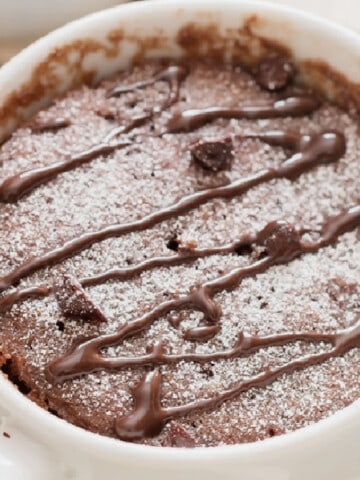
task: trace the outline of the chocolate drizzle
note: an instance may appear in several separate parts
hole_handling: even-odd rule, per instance
[[[188,73],[186,66],[170,66],[156,75],[151,79],[145,82],[141,82],[127,87],[117,87],[109,92],[108,96],[117,96],[123,93],[152,85],[159,81],[164,81],[169,83],[170,88],[168,97],[166,101],[162,106],[156,107],[150,113],[135,117],[126,125],[121,125],[115,128],[104,138],[102,142],[81,153],[73,155],[68,159],[63,160],[50,165],[21,172],[5,179],[0,185],[0,202],[14,202],[37,187],[46,183],[60,174],[78,167],[102,155],[107,155],[115,151],[131,144],[128,142],[120,142],[110,143],[113,139],[122,134],[128,133],[132,130],[141,126],[153,117],[154,113],[159,113],[170,106],[178,100],[180,88]],[[50,122],[46,122],[33,125],[32,129],[38,133],[63,128],[71,124],[68,120],[60,118]]]
[[[245,392],[253,388],[263,387],[272,383],[283,375],[321,363],[332,358],[344,355],[349,350],[360,347],[360,324],[358,316],[356,323],[347,329],[339,331],[333,334],[325,334],[281,335],[272,337],[273,345],[278,345],[281,337],[288,337],[286,341],[302,340],[316,342],[329,342],[333,347],[328,351],[303,357],[276,368],[269,368],[264,372],[236,384],[228,389],[216,394],[212,398],[197,400],[181,406],[164,408],[161,404],[161,373],[157,370],[147,373],[132,391],[134,399],[134,408],[131,412],[116,419],[115,424],[115,430],[120,439],[127,441],[133,441],[159,434],[166,423],[171,420],[202,410],[211,410]],[[253,351],[262,343],[265,337],[244,337],[250,346],[254,342]]]
[[[151,86],[160,81],[167,82],[169,85],[169,94],[167,100],[162,108],[167,108],[178,100],[181,85],[188,75],[188,68],[184,65],[173,65],[175,66],[170,66],[161,71],[152,78],[148,80],[139,82],[126,86],[117,86],[108,92],[108,97],[118,96],[122,94],[141,89]]]
[[[330,218],[324,225],[319,239],[311,243],[302,241],[300,230],[285,222],[271,222],[254,237],[254,243],[265,246],[266,256],[248,265],[236,268],[210,281],[192,288],[187,295],[162,302],[147,313],[137,319],[123,325],[116,333],[76,342],[66,354],[50,363],[46,370],[48,376],[51,381],[61,381],[105,368],[115,369],[127,366],[140,365],[157,362],[163,363],[165,358],[163,351],[154,358],[154,354],[136,359],[106,359],[100,354],[102,348],[118,345],[125,339],[136,334],[148,328],[159,318],[173,311],[188,309],[192,309],[202,312],[206,323],[217,324],[221,317],[221,309],[214,299],[215,294],[224,290],[231,290],[238,286],[244,278],[262,273],[272,266],[287,263],[303,253],[314,252],[336,241],[338,236],[360,225],[360,205],[349,209],[341,214]],[[207,362],[210,357],[204,357]]]
[[[17,200],[38,186],[48,182],[60,174],[78,167],[85,164],[102,155],[107,155],[116,150],[124,148],[130,145],[130,142],[117,142],[110,144],[102,143],[78,154],[73,155],[69,158],[57,162],[44,167],[40,167],[24,171],[7,178],[0,184],[0,202],[12,202]]]
[[[205,341],[210,339],[214,337],[218,332],[219,334],[220,327],[217,325],[203,325],[205,326],[201,326],[190,328],[185,331],[183,336],[185,340],[200,340]]]
[[[146,230],[166,220],[185,213],[215,198],[230,198],[242,195],[252,188],[273,179],[285,178],[294,179],[304,172],[321,163],[329,163],[337,161],[345,152],[345,138],[340,132],[322,132],[311,136],[305,144],[300,142],[300,150],[291,156],[278,167],[264,169],[226,185],[207,189],[185,196],[173,204],[132,222],[112,225],[96,231],[89,232],[67,242],[62,246],[25,262],[6,275],[0,278],[0,291],[13,285],[21,279],[42,268],[54,264],[103,240],[114,237],[119,237],[126,234]]]
[[[168,123],[167,128],[168,132],[174,133],[193,130],[202,126],[205,124],[217,119],[248,119],[253,120],[292,116],[302,116],[311,113],[319,107],[319,101],[313,96],[298,95],[300,96],[292,96],[279,100],[274,101],[272,104],[256,105],[250,105],[239,108],[211,107],[200,109],[194,109],[186,110],[180,113],[175,113]]]
[[[30,298],[39,298],[46,297],[51,294],[53,288],[43,285],[21,289],[17,289],[3,296],[0,300],[0,313],[3,313],[11,309],[15,303],[21,302],[26,300]]]
[[[330,348],[271,369],[216,393],[212,397],[173,407],[163,407],[161,401],[162,376],[158,368],[146,373],[136,387],[131,389],[134,401],[133,410],[115,420],[114,427],[119,438],[128,441],[136,441],[159,434],[167,422],[197,411],[212,409],[250,389],[266,386],[285,374],[314,365],[344,354],[351,349],[360,347],[360,314],[351,327],[331,333],[305,332],[260,336],[241,331],[232,348],[208,353],[171,353],[161,338],[147,347],[145,354],[134,357],[126,356],[106,357],[103,349],[121,345],[123,341],[147,329],[160,318],[175,312],[179,313],[177,320],[167,319],[175,328],[180,327],[182,310],[193,310],[201,312],[203,316],[198,325],[186,329],[182,334],[185,341],[207,341],[220,332],[221,308],[215,299],[217,293],[234,289],[246,278],[258,275],[279,264],[286,264],[301,255],[315,252],[337,241],[339,236],[360,226],[360,205],[355,205],[337,215],[330,217],[324,222],[316,240],[306,241],[302,238],[306,230],[283,221],[272,221],[256,234],[246,233],[235,242],[209,248],[178,248],[175,255],[150,258],[136,265],[114,269],[78,280],[65,277],[65,282],[59,286],[71,295],[62,299],[56,287],[43,285],[10,291],[0,299],[0,312],[7,312],[15,303],[31,298],[42,298],[54,293],[64,313],[87,319],[96,318],[105,321],[105,316],[91,301],[83,289],[112,280],[126,280],[154,268],[179,265],[212,255],[235,254],[245,249],[252,254],[247,264],[233,269],[201,284],[194,285],[187,294],[164,301],[139,317],[122,325],[116,332],[89,338],[78,338],[67,352],[47,365],[45,372],[49,382],[57,383],[104,369],[113,371],[127,367],[154,366],[177,363],[181,361],[201,363],[245,356],[266,347],[292,344],[299,341],[318,344],[330,344]],[[110,225],[96,231],[90,231],[68,241],[58,247],[26,261],[0,279],[0,291],[6,290],[34,272],[57,263],[106,239],[143,231],[165,221],[186,213],[213,199],[220,198],[228,199],[242,195],[252,188],[269,181],[284,178],[293,180],[317,165],[334,163],[344,155],[347,146],[343,134],[336,131],[325,131],[304,135],[292,131],[272,130],[248,134],[243,137],[257,139],[268,144],[289,149],[292,153],[283,163],[259,171],[228,184],[195,192],[181,198],[172,204],[132,222]],[[118,86],[108,92],[108,97],[114,97],[150,86],[162,81],[169,84],[169,93],[165,102],[140,116],[132,118],[128,124],[115,127],[100,143],[85,151],[48,166],[21,172],[4,180],[0,186],[0,202],[12,202],[62,173],[89,162],[101,155],[106,155],[131,144],[116,138],[141,126],[178,101],[181,86],[188,74],[187,66],[179,65],[166,68],[148,80],[125,86]],[[196,129],[216,119],[262,119],[310,114],[319,107],[318,99],[309,95],[294,95],[268,104],[248,105],[237,108],[215,107],[187,110],[172,115],[164,133],[177,133]],[[200,142],[192,154],[202,167],[214,172],[230,167],[232,158],[232,138],[226,150],[221,142]],[[285,87],[293,78],[292,64],[282,59],[260,65],[258,81],[267,89],[276,90]],[[58,119],[54,123],[45,124],[32,131],[38,133],[68,127],[68,120]],[[181,434],[183,441],[192,443],[192,438],[175,426],[175,434]]]
[[[178,355],[166,354],[164,345],[160,342],[150,347],[149,352],[145,356],[133,357],[106,358],[100,353],[103,348],[113,346],[151,326],[154,321],[172,311],[192,308],[203,312],[205,321],[216,324],[221,316],[220,308],[213,298],[218,291],[234,289],[246,277],[256,275],[275,265],[287,263],[301,254],[315,251],[336,241],[338,236],[360,225],[360,205],[350,208],[341,214],[330,218],[324,223],[319,240],[310,243],[302,241],[299,230],[285,222],[272,222],[259,232],[255,241],[266,248],[266,256],[249,265],[237,268],[219,277],[191,289],[188,295],[163,302],[141,317],[124,325],[115,333],[78,341],[73,346],[66,354],[50,363],[45,370],[50,381],[57,382],[102,369],[115,369],[132,366],[151,365],[184,361],[200,362],[237,357],[267,346],[284,345],[295,341],[318,342],[330,342],[333,346],[332,350],[291,362],[274,370],[270,370],[219,394],[215,398],[197,401],[187,405],[163,410],[160,403],[161,377],[159,372],[148,374],[133,392],[135,403],[134,411],[116,421],[116,431],[120,438],[128,441],[159,433],[167,421],[198,410],[213,408],[223,402],[249,389],[270,383],[285,373],[319,363],[335,356],[342,355],[347,351],[360,345],[360,325],[358,321],[354,327],[331,334],[307,333],[274,335],[266,337],[250,336],[241,332],[238,341],[231,350],[208,354],[188,354]],[[194,332],[196,339],[198,332],[215,334],[215,329],[201,328]]]
[[[32,132],[35,133],[55,132],[71,125],[71,122],[68,118],[58,117],[51,120],[44,121],[38,120],[31,123],[30,126]]]
[[[115,128],[98,144],[83,152],[74,155],[69,158],[46,166],[20,172],[4,180],[0,185],[0,202],[14,202],[37,187],[46,183],[60,174],[85,164],[102,155],[108,155],[114,151],[130,145],[127,141],[110,143],[116,137],[141,126],[153,117],[155,113],[159,113],[177,99],[178,91],[171,90],[168,101],[162,106],[154,108],[150,113],[135,117],[126,125],[121,125]],[[252,119],[263,118],[273,118],[283,116],[297,116],[312,112],[320,105],[315,97],[298,96],[276,101],[271,105],[249,106],[238,109],[229,109],[217,107],[201,110],[188,110],[176,115],[169,121],[168,128],[165,133],[175,133],[181,131],[194,129],[217,118],[248,118]]]
[[[244,247],[250,246],[252,239],[252,235],[244,235],[242,239],[229,244],[207,248],[180,249],[177,255],[153,257],[146,260],[140,263],[126,267],[111,269],[102,273],[80,279],[78,283],[84,287],[96,286],[112,280],[124,281],[135,277],[146,271],[156,268],[174,266],[192,262],[200,258],[204,258],[213,255],[223,255],[231,253],[236,253]],[[16,289],[5,295],[0,298],[0,312],[5,312],[11,309],[14,304],[27,300],[29,298],[39,298],[47,296],[53,293],[53,288],[49,286],[42,285],[24,289]]]

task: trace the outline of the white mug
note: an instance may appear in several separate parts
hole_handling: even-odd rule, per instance
[[[0,411],[2,431],[8,432],[12,438],[0,437],[0,477],[9,480],[93,480],[101,478],[109,480],[179,480],[196,478],[200,480],[304,480],[360,480],[360,401],[316,424],[285,435],[249,444],[193,449],[173,449],[131,444],[94,434],[72,425],[48,413],[27,399],[6,378],[0,378]],[[181,0],[160,0],[127,4],[91,15],[66,26],[36,42],[0,69],[0,115],[5,104],[12,107],[0,128],[0,135],[5,136],[22,119],[47,102],[49,98],[75,85],[80,78],[76,69],[95,72],[99,78],[129,65],[139,45],[138,40],[160,34],[167,40],[145,53],[151,56],[179,56],[181,51],[175,40],[178,30],[190,22],[201,25],[215,23],[224,34],[227,29],[239,29],[252,15],[257,17],[254,28],[256,34],[286,45],[298,61],[307,59],[322,60],[353,82],[360,82],[360,38],[357,34],[319,18],[288,8],[251,0]],[[89,51],[79,63],[71,63],[56,71],[56,86],[48,84],[48,91],[41,95],[35,91],[38,80],[33,76],[39,64],[48,65],[43,71],[41,80],[45,86],[51,71],[51,54],[55,48],[59,52],[73,42],[89,38],[105,48],[93,52]],[[15,99],[24,86],[31,90],[26,104],[18,105]],[[104,54],[119,41],[123,48],[111,55]],[[116,38],[115,31],[122,32]]]

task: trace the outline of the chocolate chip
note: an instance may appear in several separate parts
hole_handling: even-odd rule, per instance
[[[293,63],[290,59],[282,55],[276,54],[272,54],[262,60],[258,67],[257,75],[256,76],[258,84],[265,89],[272,91],[281,90],[291,83],[295,72]]]
[[[274,257],[283,258],[293,258],[293,255],[300,252],[301,237],[295,226],[289,223],[281,221],[273,222],[267,225],[259,234],[259,241],[262,242],[266,250],[266,254]]]
[[[225,138],[225,139],[214,141],[201,141],[191,148],[191,155],[195,164],[206,170],[216,172],[230,168],[233,158],[233,144],[231,138]]]
[[[171,422],[168,432],[162,443],[163,446],[185,448],[195,448],[196,444],[195,438],[181,425],[175,422]]]
[[[56,325],[59,331],[64,331],[65,327],[65,325],[63,321],[59,320],[56,323]]]
[[[269,426],[267,430],[269,437],[273,437],[277,435],[277,430],[273,426]]]
[[[169,240],[166,245],[167,248],[173,251],[177,252],[179,248],[180,242],[176,239],[178,238],[174,237],[170,239]]]
[[[64,275],[63,277],[55,280],[54,285],[54,295],[61,310],[64,315],[79,317],[85,320],[101,322],[105,322],[106,318],[105,316],[89,297],[81,285],[76,278],[70,275]]]

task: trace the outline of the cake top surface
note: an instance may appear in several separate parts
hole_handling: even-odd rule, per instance
[[[95,88],[83,87],[68,93],[13,134],[0,150],[0,209],[3,237],[0,241],[1,335],[3,370],[33,399],[50,411],[89,430],[127,440],[167,446],[206,446],[257,440],[299,428],[331,414],[357,399],[359,388],[359,205],[358,118],[292,83],[294,67],[289,60],[276,56],[267,58],[252,75],[237,67],[196,61],[182,64],[149,62],[104,81]]]

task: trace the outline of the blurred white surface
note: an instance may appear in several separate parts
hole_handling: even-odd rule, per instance
[[[60,26],[69,21],[95,11],[122,3],[126,0],[0,0],[0,42],[22,39],[31,39],[36,38]]]

